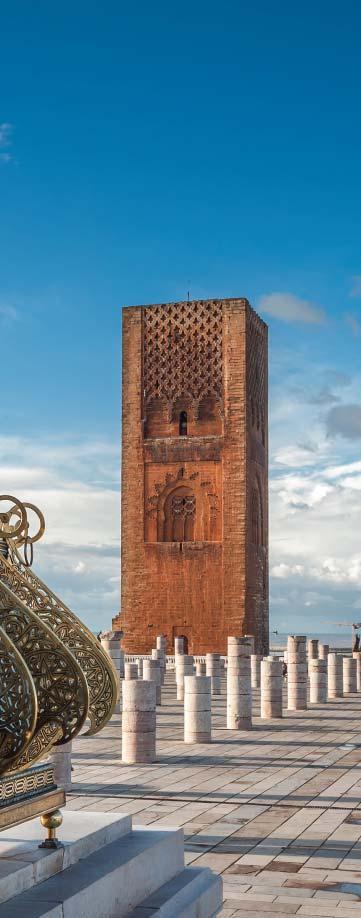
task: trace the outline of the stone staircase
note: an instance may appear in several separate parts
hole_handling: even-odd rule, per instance
[[[184,866],[183,830],[179,829],[163,829],[158,831],[145,827],[132,828],[131,817],[97,812],[65,811],[63,824],[58,834],[64,846],[52,851],[38,848],[45,832],[37,819],[0,833],[0,918],[109,918],[161,916],[165,918],[210,918],[219,912],[222,900],[222,882],[210,870]]]

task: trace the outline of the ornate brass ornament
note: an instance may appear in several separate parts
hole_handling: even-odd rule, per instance
[[[2,690],[0,701],[0,774],[18,772],[27,769],[49,752],[53,746],[68,742],[76,736],[89,716],[90,722],[89,734],[101,729],[113,712],[117,697],[116,676],[110,660],[94,636],[30,569],[33,558],[33,545],[43,536],[45,525],[43,514],[35,506],[8,495],[1,495],[0,500],[0,666]],[[31,521],[34,515],[37,519],[34,532]]]
[[[23,756],[31,741],[36,726],[37,714],[37,699],[35,686],[30,672],[25,662],[13,643],[2,628],[0,628],[0,661],[1,683],[0,708],[0,774],[10,771],[18,759]]]

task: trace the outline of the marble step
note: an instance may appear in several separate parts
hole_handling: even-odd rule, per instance
[[[212,918],[218,914],[222,907],[222,882],[220,877],[216,875],[208,868],[187,867],[183,871],[141,902],[130,914],[131,918],[174,918]]]
[[[0,905],[0,918],[122,918],[159,888],[184,870],[183,830],[179,829],[156,831],[145,828],[137,828],[46,880],[12,898]]]
[[[130,816],[118,814],[63,810],[63,823],[58,832],[58,837],[64,846],[55,850],[39,849],[39,845],[44,839],[46,834],[38,817],[16,826],[0,832],[0,904],[44,881],[131,832],[132,825]]]

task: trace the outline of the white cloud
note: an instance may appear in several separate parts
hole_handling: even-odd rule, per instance
[[[315,454],[305,447],[297,444],[294,446],[290,445],[279,449],[274,456],[273,460],[275,464],[291,468],[298,468],[302,467],[313,466],[315,462]]]
[[[74,569],[74,573],[79,575],[83,574],[86,570],[86,566],[84,562],[83,561],[79,561],[75,566]]]
[[[338,466],[332,466],[328,468],[325,468],[323,473],[325,478],[337,478],[341,477],[346,474],[347,475],[354,474],[361,471],[361,459],[356,461]]]
[[[118,445],[112,442],[86,438],[80,441],[71,437],[38,439],[34,440],[18,437],[0,437],[1,492],[12,494],[37,505],[45,515],[46,529],[43,539],[34,545],[34,569],[94,631],[111,625],[111,617],[119,611],[119,536]]]
[[[273,292],[273,293],[261,296],[257,306],[259,313],[265,313],[287,322],[299,322],[313,324],[323,324],[326,318],[324,310],[307,301],[287,292]]]
[[[283,563],[274,566],[271,570],[271,575],[277,578],[285,579],[290,576],[302,576],[304,569],[303,565],[299,564],[290,565]]]

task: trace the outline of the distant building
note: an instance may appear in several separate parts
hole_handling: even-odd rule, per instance
[[[169,653],[174,645],[174,637],[184,635],[189,653],[226,652],[227,635],[255,634],[257,652],[268,651],[268,510],[267,327],[245,299],[218,299],[125,308],[123,315],[122,525],[122,587],[121,620],[124,631],[123,648],[129,652],[149,652],[159,632],[167,635]]]

